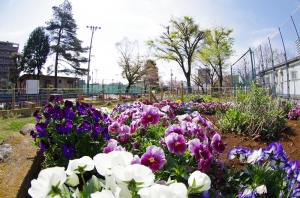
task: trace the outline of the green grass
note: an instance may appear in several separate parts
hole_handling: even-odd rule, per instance
[[[29,117],[25,117],[17,116],[10,118],[0,117],[0,144],[2,143],[4,139],[5,139],[10,135],[14,133],[19,133],[19,132],[24,125],[32,123],[33,124],[37,123],[36,122],[35,118],[33,116]]]

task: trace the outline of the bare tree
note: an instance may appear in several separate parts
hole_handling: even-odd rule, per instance
[[[122,77],[127,79],[128,83],[127,87],[126,88],[126,93],[128,93],[131,86],[144,75],[145,75],[146,71],[144,70],[144,66],[146,57],[139,54],[139,52],[135,52],[135,50],[138,46],[138,42],[136,41],[131,41],[127,38],[126,37],[121,41],[116,43],[115,45],[120,55],[119,57],[118,64],[122,69],[122,74],[121,72]]]

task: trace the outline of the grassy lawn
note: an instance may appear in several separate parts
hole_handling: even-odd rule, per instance
[[[33,116],[27,117],[21,116],[18,116],[14,117],[8,118],[2,117],[0,117],[0,144],[2,143],[5,138],[14,133],[19,133],[20,129],[25,125],[30,123],[35,124],[36,122],[35,118]]]

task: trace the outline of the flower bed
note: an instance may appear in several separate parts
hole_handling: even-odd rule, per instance
[[[151,105],[140,102],[116,106],[109,116],[85,103],[75,105],[54,97],[42,113],[36,112],[37,124],[37,133],[32,134],[45,157],[44,167],[60,166],[61,174],[57,174],[52,171],[40,174],[63,179],[50,180],[55,188],[49,189],[44,189],[43,193],[70,193],[79,196],[89,193],[97,198],[106,193],[113,197],[117,197],[117,192],[129,193],[127,197],[134,196],[149,197],[152,192],[164,191],[177,194],[170,197],[187,197],[199,197],[200,193],[204,196],[224,196],[229,195],[233,196],[255,194],[265,194],[270,188],[266,178],[260,181],[247,179],[253,175],[249,172],[242,186],[238,185],[230,180],[231,179],[245,173],[237,172],[229,172],[219,158],[225,147],[221,137],[214,129],[211,122],[207,121],[198,111],[192,111],[193,103],[184,103],[165,101]],[[266,153],[261,150],[247,151],[243,159],[248,157],[255,160],[248,161],[256,170],[265,169],[272,170],[271,172],[283,172],[279,180],[286,184],[293,181],[295,185],[288,187],[290,197],[298,192],[298,169],[293,168],[283,169],[276,169],[268,164],[265,157]],[[76,160],[76,164],[71,169],[81,176],[75,186],[80,186],[74,189],[65,187],[61,184],[67,181],[68,187],[75,184],[69,184],[63,168],[66,168],[68,176],[74,175],[69,169]],[[136,170],[142,170],[157,179],[143,181],[140,171],[134,172],[132,167],[134,163]],[[290,162],[282,156],[281,162],[287,166],[296,167],[295,163]],[[203,175],[208,176],[211,183],[208,188],[200,188],[203,182],[208,181]],[[176,193],[172,185],[175,184],[182,187],[184,194]],[[278,185],[279,193],[286,193],[287,185]],[[39,179],[32,181],[32,190],[39,183]],[[195,180],[189,179],[200,172],[202,176]],[[290,177],[285,177],[286,171],[292,172]],[[125,177],[121,172],[117,172],[121,170],[127,173]],[[83,163],[83,157],[85,162],[90,160],[90,164]],[[112,171],[116,165],[116,172]],[[228,190],[231,185],[235,187]],[[127,158],[122,155],[131,156]]]

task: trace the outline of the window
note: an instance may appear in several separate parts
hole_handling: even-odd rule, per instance
[[[61,80],[59,80],[59,83],[61,83]]]
[[[297,78],[297,71],[291,71],[291,78],[292,80],[296,80]]]

